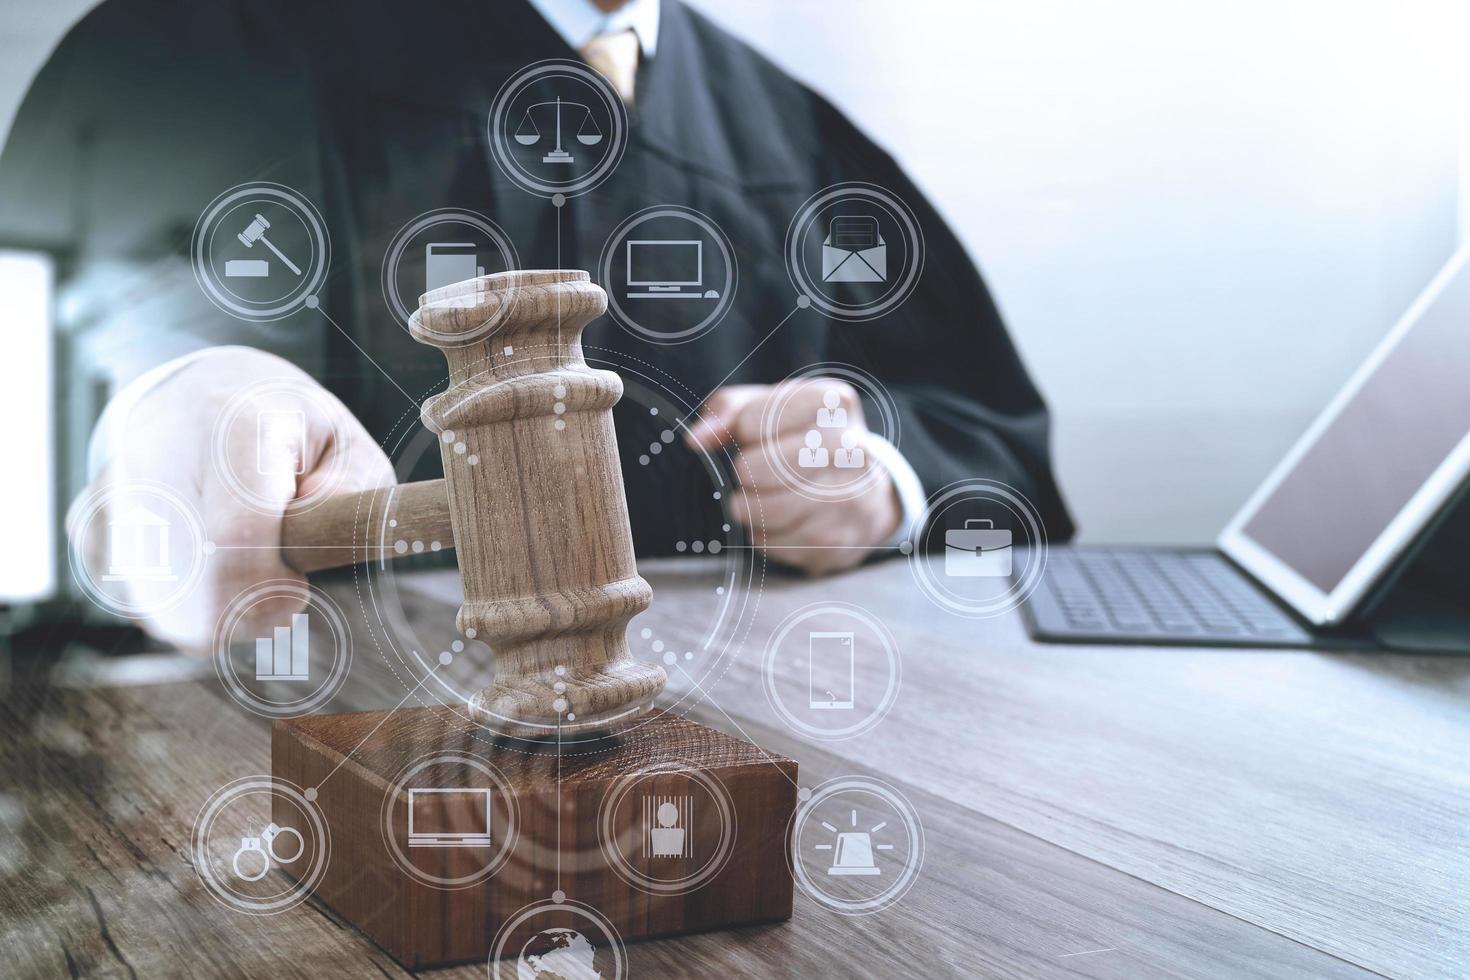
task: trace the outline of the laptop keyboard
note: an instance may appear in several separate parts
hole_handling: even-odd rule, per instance
[[[1144,642],[1206,645],[1299,646],[1311,644],[1312,636],[1220,555],[1210,551],[1178,551],[1161,549],[1055,548],[1050,552],[1043,581],[1027,603],[1029,624],[1038,639],[1103,642]]]

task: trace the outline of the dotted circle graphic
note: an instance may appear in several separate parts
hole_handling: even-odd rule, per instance
[[[355,526],[352,537],[372,560],[356,566],[356,590],[370,637],[389,669],[420,704],[451,707],[469,735],[513,750],[536,752],[534,744],[503,734],[493,721],[469,715],[467,704],[472,694],[490,680],[487,671],[459,680],[435,665],[489,664],[493,657],[471,630],[456,634],[452,644],[430,636],[432,628],[410,622],[398,591],[396,565],[386,556],[434,549],[431,543],[402,540],[385,515],[391,508],[377,497],[360,511],[386,517],[375,527]],[[672,651],[661,651],[671,681],[657,705],[665,712],[686,713],[703,700],[730,668],[749,636],[759,604],[766,566],[765,557],[751,546],[725,547],[704,549],[729,564],[713,594],[714,607],[702,641],[672,661]],[[656,393],[661,404],[648,407],[651,416],[669,418],[656,444],[666,447],[695,415],[700,396],[649,362],[618,351],[583,345],[589,367],[616,369],[623,379],[626,398],[638,398],[643,391]],[[452,447],[448,465],[475,466],[474,453],[453,449],[459,433],[428,433],[418,425],[418,412],[406,412],[383,444],[404,477],[422,455],[444,440]],[[565,754],[605,752],[645,723],[645,718],[624,717],[615,738],[603,719],[586,721],[568,714],[559,725],[546,725],[544,739],[555,739]],[[702,466],[716,485],[714,500],[728,501],[738,463],[733,449],[701,453]],[[492,354],[498,364],[559,362],[560,352],[552,345],[530,345]],[[763,529],[758,493],[750,492],[756,524],[752,536]],[[727,515],[723,531],[745,545],[740,529]],[[507,724],[524,725],[520,719],[503,719]],[[547,419],[555,431],[558,416]]]
[[[306,197],[284,185],[266,182],[255,182],[238,185],[222,193],[202,213],[195,227],[191,244],[191,258],[196,279],[207,297],[221,310],[242,319],[258,321],[277,320],[295,312],[303,306],[312,306],[330,264],[330,239],[320,212]],[[291,291],[275,299],[255,302],[246,300],[228,286],[214,270],[214,252],[217,236],[224,235],[223,243],[235,242],[237,234],[250,224],[249,220],[239,228],[223,226],[227,218],[256,203],[268,203],[286,207],[293,217],[305,226],[313,250]]]

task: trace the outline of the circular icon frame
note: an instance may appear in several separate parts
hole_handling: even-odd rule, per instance
[[[507,178],[524,190],[538,196],[568,198],[586,193],[607,179],[620,161],[625,151],[629,127],[626,108],[609,81],[594,69],[580,62],[566,59],[548,59],[530,65],[515,73],[502,85],[493,102],[487,118],[487,134],[492,157]],[[516,161],[503,137],[507,113],[517,97],[533,83],[555,77],[571,79],[592,90],[607,110],[611,129],[609,148],[595,167],[575,180],[563,182],[547,181],[528,172]]]
[[[352,659],[351,634],[341,610],[328,595],[312,585],[289,579],[273,579],[257,584],[235,597],[225,609],[216,625],[213,644],[216,673],[231,698],[255,714],[270,718],[291,718],[303,716],[317,710],[337,693],[345,681]],[[327,677],[303,698],[287,702],[274,701],[251,691],[240,679],[231,661],[232,636],[240,621],[249,610],[260,602],[282,598],[293,600],[322,615],[334,638],[334,656],[332,668]]]
[[[210,546],[202,518],[191,503],[171,488],[155,481],[132,480],[104,486],[79,499],[68,516],[69,543],[68,558],[74,579],[89,599],[104,610],[127,619],[142,620],[176,606],[194,589],[201,577]],[[91,524],[100,515],[105,515],[110,503],[121,496],[151,497],[179,514],[186,525],[194,546],[190,549],[191,561],[189,567],[176,578],[178,584],[161,600],[142,602],[118,599],[100,585],[89,568],[83,551]],[[125,581],[128,576],[117,576]]]
[[[917,879],[924,860],[924,834],[917,811],[903,794],[882,781],[871,777],[851,776],[829,780],[821,784],[799,803],[792,816],[788,838],[792,843],[787,852],[788,864],[796,881],[805,893],[824,906],[840,914],[854,916],[870,914],[884,910],[900,901]],[[808,873],[798,853],[803,830],[819,805],[843,793],[862,793],[877,797],[887,803],[902,820],[909,847],[909,858],[898,877],[875,895],[860,900],[838,898],[822,891]]]
[[[978,478],[954,482],[941,489],[929,499],[924,510],[910,528],[907,556],[912,574],[921,591],[935,604],[957,615],[973,619],[991,618],[1009,613],[1017,608],[1033,593],[1043,580],[1048,554],[1048,542],[1045,526],[1040,514],[1030,500],[1014,488],[999,481]],[[986,600],[974,600],[957,594],[943,585],[935,572],[926,547],[926,535],[933,533],[936,518],[949,505],[960,500],[980,498],[998,503],[1019,519],[1030,539],[1026,549],[1030,557],[1023,572],[1001,595]]]
[[[324,874],[330,860],[330,838],[329,827],[319,807],[293,782],[270,776],[259,775],[239,778],[212,793],[196,816],[191,836],[191,853],[196,872],[212,896],[231,909],[251,915],[272,915],[294,907],[308,898]],[[312,839],[316,844],[313,860],[306,873],[297,877],[292,888],[265,899],[244,897],[216,875],[209,853],[211,833],[215,822],[228,805],[246,796],[261,793],[286,799],[308,820]],[[242,881],[253,882],[263,879],[275,863],[294,863],[305,849],[305,841],[299,830],[270,822],[260,838],[243,839],[231,862],[231,867]],[[276,836],[294,834],[301,848],[292,859],[272,861]],[[259,874],[241,874],[242,855],[259,851],[266,863]]]
[[[468,888],[496,874],[507,862],[514,851],[520,828],[520,815],[516,798],[505,779],[495,767],[485,759],[465,752],[449,751],[432,754],[410,763],[398,773],[385,793],[381,814],[381,829],[385,844],[396,865],[406,874],[423,884],[446,891]],[[393,824],[395,804],[409,796],[407,782],[424,769],[440,765],[457,765],[473,769],[490,781],[506,809],[506,825],[497,835],[492,828],[492,841],[498,836],[500,841],[491,860],[472,873],[454,877],[445,877],[429,873],[415,865],[399,845]]]
[[[797,212],[788,228],[784,249],[788,274],[799,295],[807,298],[811,304],[830,316],[851,321],[873,320],[894,309],[909,297],[916,287],[924,264],[925,249],[922,231],[912,209],[897,196],[877,185],[861,182],[844,182],[822,189],[806,201]],[[806,268],[804,248],[807,233],[820,212],[831,204],[845,199],[861,200],[875,203],[891,216],[906,235],[912,257],[906,264],[900,280],[869,303],[855,304],[834,300],[821,289]]]
[[[691,208],[673,205],[659,205],[643,209],[627,217],[617,226],[604,243],[597,265],[598,273],[609,302],[609,311],[618,324],[633,335],[658,345],[671,346],[695,341],[713,331],[730,311],[738,285],[738,265],[733,245],[720,227],[709,217]],[[676,332],[667,332],[650,329],[639,323],[623,306],[613,285],[612,266],[628,234],[641,225],[661,218],[674,218],[690,222],[695,225],[715,243],[725,264],[725,276],[714,308],[696,324]]]
[[[473,630],[432,639],[421,624],[410,623],[403,610],[393,562],[371,561],[360,566],[366,574],[365,586],[357,591],[369,638],[390,670],[418,703],[451,708],[475,738],[516,742],[499,725],[523,724],[519,719],[472,717],[465,709],[470,698],[484,683],[441,676],[435,667],[434,650],[441,650],[439,665],[458,664],[465,644],[479,642]],[[748,539],[727,514],[726,535],[734,534],[740,546],[725,546],[707,553],[730,563],[715,584],[709,623],[698,646],[690,644],[679,667],[671,670],[662,711],[686,715],[720,682],[751,638],[768,563],[759,549],[744,546]],[[698,410],[699,394],[647,362],[610,348],[583,345],[589,367],[617,371],[625,381],[625,398],[640,404],[639,394],[647,395],[650,415],[668,420],[669,433],[658,441],[661,450]],[[417,425],[418,413],[407,410],[385,445],[402,480],[425,453],[438,452],[442,434],[429,434]],[[608,725],[576,719],[544,727],[543,736],[580,750],[596,751],[611,744]],[[717,500],[729,501],[740,465],[732,446],[700,451]],[[560,357],[553,345],[516,345],[511,362]],[[386,511],[375,503],[369,510],[383,519],[365,538],[392,542]],[[618,737],[626,737],[658,714],[621,720]],[[435,550],[432,542],[402,541],[398,552]],[[649,646],[670,668],[669,655],[650,633]],[[454,455],[455,465],[477,466],[471,454]],[[675,671],[688,682],[682,688],[674,681]],[[759,514],[759,489],[751,494]],[[651,456],[651,446],[647,466],[662,456]]]
[[[877,410],[881,429],[868,428],[870,432],[881,437],[897,449],[901,439],[901,421],[895,401],[882,383],[869,373],[853,365],[840,362],[822,362],[807,366],[787,376],[778,387],[785,391],[767,401],[761,417],[761,436],[768,445],[778,445],[782,412],[801,388],[792,382],[843,381],[868,397]],[[770,456],[777,479],[788,489],[813,501],[840,501],[853,499],[872,489],[888,473],[876,459],[869,460],[854,479],[842,483],[828,485],[815,482],[802,476],[800,468],[792,466],[784,453],[775,453]]]
[[[628,884],[650,895],[680,895],[692,892],[706,884],[723,870],[732,856],[738,829],[733,800],[723,783],[713,774],[694,767],[682,768],[672,762],[619,776],[606,791],[599,806],[598,821],[599,842],[610,867]],[[623,800],[642,781],[664,775],[684,776],[701,786],[715,803],[720,820],[721,833],[711,858],[695,872],[678,879],[659,879],[646,874],[634,867],[624,854],[613,821]],[[682,828],[691,836],[694,831],[693,826]]]
[[[312,304],[323,282],[330,263],[330,237],[320,212],[308,199],[290,187],[270,182],[252,182],[235,186],[224,192],[207,206],[196,223],[191,242],[190,255],[196,279],[208,299],[222,311],[241,319],[262,322],[278,320]],[[250,305],[221,282],[213,267],[213,241],[224,218],[243,204],[256,199],[286,207],[305,227],[312,244],[312,253],[300,282],[279,298]]]
[[[901,683],[901,664],[896,640],[886,626],[861,607],[840,600],[808,604],[789,614],[776,629],[768,642],[763,659],[762,679],[766,697],[772,708],[785,724],[796,732],[821,741],[839,741],[858,736],[872,730],[883,720],[896,702]],[[852,725],[836,729],[825,729],[812,725],[793,712],[780,696],[776,683],[775,672],[779,651],[787,637],[806,620],[831,613],[858,620],[880,640],[889,666],[888,678],[883,695],[873,709]]]
[[[592,906],[562,896],[531,903],[521,909],[503,923],[491,944],[487,965],[490,977],[501,975],[496,966],[506,955],[505,945],[520,926],[534,916],[547,913],[575,916],[594,925],[606,941],[606,945],[614,960],[614,974],[602,980],[624,980],[628,975],[627,954],[622,938],[610,920]],[[515,953],[517,976],[521,975],[519,969],[522,951]]]
[[[494,332],[514,308],[516,293],[511,292],[510,301],[499,304],[494,314],[473,331],[446,334],[429,327],[409,309],[397,287],[398,268],[409,245],[417,235],[434,226],[455,224],[473,227],[488,238],[499,251],[507,271],[519,269],[519,258],[511,240],[497,224],[484,215],[474,211],[452,208],[444,208],[426,212],[409,221],[394,235],[385,253],[380,275],[380,286],[385,304],[404,327],[414,324],[419,333],[439,344],[458,347],[482,340]]]
[[[258,493],[242,480],[233,463],[237,455],[231,452],[231,436],[242,415],[250,410],[256,410],[262,399],[284,398],[310,404],[318,418],[326,418],[331,426],[333,446],[349,446],[353,442],[347,437],[350,418],[347,410],[333,395],[311,382],[283,376],[256,382],[237,392],[228,400],[217,416],[212,430],[211,443],[214,469],[224,487],[237,501],[255,513],[276,518],[281,514],[281,499]],[[349,471],[350,458],[344,452],[333,453],[327,473],[319,475],[312,493],[292,500],[291,509],[294,514],[307,513],[335,494]],[[258,410],[256,425],[258,442],[261,423]],[[304,471],[304,459],[296,471],[296,476]],[[259,449],[257,445],[257,472],[268,475],[259,470]]]

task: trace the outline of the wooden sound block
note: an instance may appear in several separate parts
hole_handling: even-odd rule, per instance
[[[599,912],[623,941],[786,919],[792,915],[793,882],[787,861],[789,822],[796,803],[797,763],[682,718],[660,712],[617,739],[538,750],[527,742],[493,742],[448,708],[432,707],[305,717],[273,723],[272,776],[317,791],[316,801],[330,833],[330,860],[313,894],[409,969],[486,959],[503,925],[522,909],[564,892],[564,900]],[[514,958],[541,926],[528,919],[500,948]],[[557,924],[580,928],[595,946],[603,937],[570,921]]]

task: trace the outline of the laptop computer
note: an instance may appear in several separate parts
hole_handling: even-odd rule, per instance
[[[1253,646],[1352,646],[1352,624],[1366,613],[1445,514],[1465,496],[1470,463],[1470,253],[1469,246],[1451,259],[1225,527],[1212,550],[1129,547],[1051,548],[1042,582],[1023,606],[1028,630],[1038,640],[1059,642]]]

